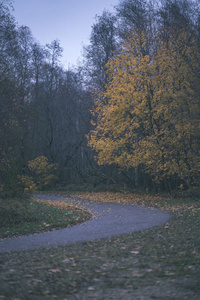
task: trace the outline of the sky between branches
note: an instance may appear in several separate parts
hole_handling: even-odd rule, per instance
[[[49,43],[55,39],[60,40],[61,47],[64,48],[62,62],[65,68],[72,66],[77,64],[78,60],[81,60],[81,56],[83,45],[89,44],[89,39],[91,28],[95,21],[95,15],[100,15],[104,9],[111,11],[113,11],[114,6],[118,4],[119,0],[14,0],[13,4],[14,10],[14,15],[19,26],[24,25],[30,28],[35,39],[42,45]]]

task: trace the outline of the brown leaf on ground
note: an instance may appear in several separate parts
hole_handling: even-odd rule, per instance
[[[42,293],[45,295],[47,295],[51,293],[49,290],[47,290]]]
[[[61,270],[59,269],[49,269],[48,271],[52,273],[61,273]]]
[[[131,251],[132,254],[139,254],[139,251]]]

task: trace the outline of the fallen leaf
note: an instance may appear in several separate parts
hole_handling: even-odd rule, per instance
[[[165,274],[167,276],[175,275],[175,273],[174,272],[170,272],[166,271]]]
[[[131,251],[132,254],[138,254],[140,252],[138,251]]]
[[[62,262],[66,263],[70,262],[70,259],[67,258],[62,261]]]
[[[100,280],[97,278],[92,279],[96,282],[98,282]]]
[[[42,293],[45,295],[47,295],[51,293],[49,292],[51,291],[47,290]]]
[[[41,283],[43,281],[39,279],[33,279],[32,281],[35,283]]]
[[[60,273],[62,272],[58,269],[49,269],[48,271],[52,273]]]
[[[71,264],[72,267],[76,267],[77,265],[74,263]]]

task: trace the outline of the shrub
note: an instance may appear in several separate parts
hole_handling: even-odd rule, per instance
[[[36,192],[37,188],[36,189],[36,185],[33,180],[32,177],[30,177],[26,175],[18,175],[18,179],[20,184],[21,185],[23,190],[23,194],[26,196],[28,196],[32,193]]]
[[[56,176],[52,173],[54,173],[56,169],[56,165],[54,164],[50,164],[48,161],[47,157],[43,156],[40,156],[36,158],[35,159],[28,162],[28,167],[30,171],[32,171],[35,181],[36,185],[38,189],[43,189],[47,187],[51,184],[56,180]]]

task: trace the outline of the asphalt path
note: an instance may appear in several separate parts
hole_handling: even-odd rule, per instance
[[[92,219],[90,220],[75,226],[31,235],[4,239],[0,240],[0,253],[7,252],[45,248],[55,246],[71,244],[81,242],[89,241],[116,236],[150,228],[164,224],[170,219],[170,214],[167,213],[158,209],[129,204],[108,203],[96,202],[68,197],[64,197],[55,195],[36,194],[36,198],[46,200],[56,201],[63,200],[69,203],[73,203],[82,208],[89,210],[92,214]]]

